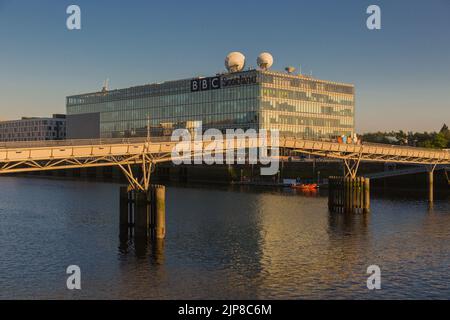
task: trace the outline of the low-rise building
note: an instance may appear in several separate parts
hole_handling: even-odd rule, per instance
[[[54,114],[51,118],[23,117],[19,120],[0,121],[0,142],[19,141],[30,141],[53,140],[62,140],[66,138],[66,115]]]

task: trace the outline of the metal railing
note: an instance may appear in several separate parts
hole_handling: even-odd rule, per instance
[[[123,144],[133,144],[144,143],[149,140],[145,137],[137,137],[135,138],[111,138],[89,139],[52,140],[32,141],[0,142],[0,149],[13,149],[34,148],[68,146],[85,146],[100,145]],[[385,148],[393,148],[413,151],[436,152],[446,152],[450,154],[450,150],[442,149],[437,149],[417,147],[366,142],[362,142],[362,146]],[[314,139],[305,139],[292,136],[280,136],[280,139],[287,140],[294,139],[311,142],[326,143],[339,143],[333,139],[325,139],[325,138],[313,140]],[[150,143],[172,142],[170,135],[162,137],[150,137]],[[356,144],[347,144],[349,145],[360,146]],[[346,144],[340,143],[343,145],[348,145]]]
[[[89,139],[58,140],[29,141],[5,142],[0,143],[0,148],[7,149],[35,148],[46,147],[71,146],[86,146],[99,145],[122,144],[144,143],[149,140],[144,137],[140,137],[138,138],[111,138]],[[170,141],[170,137],[151,137],[150,142],[154,143]]]

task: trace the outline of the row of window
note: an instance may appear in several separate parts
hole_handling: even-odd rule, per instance
[[[343,95],[339,97],[338,95],[331,95],[315,93],[299,91],[288,90],[282,89],[264,88],[262,91],[263,97],[267,97],[283,99],[287,99],[303,101],[316,102],[332,104],[337,104],[349,106],[353,106],[353,98],[348,97]]]
[[[7,128],[11,128],[30,127],[40,127],[50,125],[50,126],[65,125],[65,121],[40,120],[19,120],[17,121],[8,121],[0,122],[0,129]]]
[[[60,138],[65,138],[65,132],[58,133],[56,132],[29,132],[25,133],[0,133],[0,141],[29,141],[29,138],[33,138],[33,140],[44,140],[47,138],[55,138],[53,139]]]
[[[239,112],[241,113],[209,115],[204,115],[194,118],[186,116],[178,117],[170,117],[162,119],[152,119],[150,124],[152,128],[162,128],[169,125],[167,124],[172,124],[171,128],[184,127],[180,124],[185,124],[190,121],[202,121],[202,125],[213,127],[216,125],[225,125],[233,127],[240,128],[242,124],[256,124],[258,121],[257,113],[253,112]],[[132,130],[140,128],[146,128],[148,123],[146,120],[130,121],[119,120],[110,122],[102,121],[101,126],[101,135],[107,137],[113,132],[118,131]]]
[[[291,136],[303,139],[312,139],[312,140],[324,138],[330,138],[339,136],[343,135],[350,136],[353,134],[353,131],[347,130],[344,131],[340,129],[326,128],[311,128],[307,127],[303,128],[299,127],[286,127],[282,125],[278,126],[280,136]]]
[[[335,83],[318,81],[313,79],[304,78],[296,77],[291,77],[283,75],[263,74],[259,77],[261,82],[278,86],[286,88],[290,87],[297,88],[313,90],[317,90],[330,92],[334,92],[348,94],[354,94],[354,87],[350,85],[337,84]]]
[[[52,126],[47,126],[33,127],[29,126],[31,127],[23,127],[5,128],[1,128],[0,126],[0,133],[11,132],[15,133],[20,132],[28,132],[47,131],[57,131],[64,130],[64,127]]]
[[[264,118],[266,125],[268,122],[268,128],[275,124],[299,125],[304,126],[314,126],[332,128],[353,128],[353,123],[344,123],[347,122],[343,119],[332,119],[312,118],[294,117],[290,116],[286,116],[278,115],[280,116]]]
[[[177,95],[182,94],[186,94],[190,92],[190,78],[183,80],[179,80],[140,86],[110,91],[106,91],[83,95],[72,96],[67,98],[67,106],[75,105],[98,103],[108,101],[112,101],[126,99],[135,99],[140,97]],[[307,90],[318,90],[322,91],[349,94],[354,94],[354,87],[350,85],[338,84],[333,82],[319,81],[314,79],[303,77],[293,77],[281,73],[277,74],[253,70],[247,71],[235,75],[238,76],[245,73],[253,77],[256,73],[257,83],[262,83],[271,84],[287,88],[299,88]],[[221,88],[223,89],[209,91],[208,94],[214,91],[221,92],[229,92],[230,88]],[[250,86],[243,85],[235,88],[240,89]],[[197,92],[197,94],[205,94],[205,92]]]
[[[154,97],[155,96],[149,97],[111,101],[103,101],[99,103],[73,106],[67,106],[67,110],[68,114],[74,114],[96,112],[100,112],[115,111],[140,108],[150,108],[159,107],[163,108],[176,106],[180,107],[197,104],[208,103],[216,105],[221,102],[230,102],[230,103],[241,100],[255,99],[257,91],[255,86],[246,86],[248,87],[231,88],[224,90],[213,90],[200,92],[186,93]]]
[[[304,113],[327,115],[332,116],[343,116],[349,117],[353,116],[353,107],[334,105],[336,106],[325,106],[319,103],[298,101],[279,101],[269,99],[271,100],[267,100],[261,101],[261,110],[265,111],[269,110],[281,112]]]
[[[121,120],[125,121],[129,120],[133,120],[137,121],[146,119],[150,116],[151,121],[175,117],[180,118],[180,117],[197,118],[203,115],[235,114],[251,111],[253,112],[257,111],[256,102],[253,100],[240,100],[242,101],[226,102],[222,102],[215,105],[209,103],[184,106],[159,107],[153,108],[144,108],[120,111],[106,112],[101,113],[101,121],[117,121]]]

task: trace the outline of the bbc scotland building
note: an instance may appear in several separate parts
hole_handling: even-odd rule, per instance
[[[170,135],[174,129],[183,128],[190,129],[201,121],[203,130],[214,128],[224,131],[228,129],[278,129],[281,135],[298,137],[308,139],[327,139],[342,135],[354,135],[355,93],[354,85],[321,80],[305,75],[272,71],[265,68],[242,71],[243,66],[236,71],[221,74],[211,77],[179,80],[109,91],[105,88],[98,92],[67,97],[67,139],[92,138],[125,138],[146,136],[149,121],[152,136]]]

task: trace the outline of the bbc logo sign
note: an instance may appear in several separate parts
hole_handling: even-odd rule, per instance
[[[195,79],[191,80],[191,90],[192,92],[203,91],[212,90],[221,88],[221,77],[211,77],[207,78]]]

